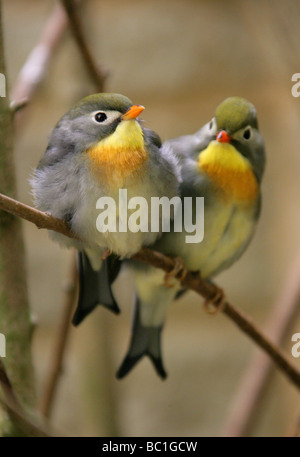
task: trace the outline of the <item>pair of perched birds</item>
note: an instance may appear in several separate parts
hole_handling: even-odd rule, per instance
[[[261,199],[260,186],[265,164],[264,140],[259,132],[255,107],[244,98],[229,97],[219,105],[212,119],[194,134],[179,137],[163,143],[155,132],[144,127],[138,118],[144,107],[132,103],[128,98],[118,94],[101,93],[86,97],[62,117],[52,132],[48,146],[31,181],[36,207],[66,221],[79,240],[75,240],[53,232],[51,237],[67,246],[74,246],[79,252],[78,262],[80,283],[78,303],[73,322],[77,326],[99,303],[118,314],[119,310],[110,285],[116,279],[123,259],[134,275],[136,292],[132,333],[128,352],[117,373],[118,378],[124,377],[144,355],[148,355],[161,378],[166,377],[161,350],[161,334],[168,306],[181,293],[183,286],[174,277],[171,285],[166,283],[164,271],[130,258],[145,245],[170,256],[180,258],[187,270],[200,271],[203,278],[210,278],[228,267],[242,255],[251,240],[260,213]],[[170,232],[161,233],[163,218],[171,215],[160,214],[160,232],[142,231],[98,231],[96,221],[99,211],[95,202],[101,197],[112,197],[118,203],[120,189],[127,189],[128,198],[137,196],[145,198],[151,210],[151,197],[193,197],[204,197],[204,237],[201,243],[186,243],[186,230],[175,231],[172,223]],[[116,213],[117,220],[122,216]]]

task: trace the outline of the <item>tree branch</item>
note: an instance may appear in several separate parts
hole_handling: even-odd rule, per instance
[[[22,218],[28,221],[33,223],[40,229],[46,229],[55,231],[64,235],[71,238],[78,239],[75,234],[71,232],[67,224],[62,220],[52,217],[50,214],[42,212],[38,210],[2,194],[0,194],[0,208],[14,215]]]
[[[253,323],[250,318],[236,308],[226,300],[221,310],[245,333],[262,349],[266,352],[280,370],[300,389],[300,373],[291,363],[285,354],[270,341]],[[72,238],[76,238],[74,234],[68,228],[66,223],[47,214],[0,194],[0,208],[22,218],[34,223],[40,228],[45,228],[56,231]],[[200,274],[188,271],[185,277],[181,282],[183,286],[196,292],[208,300],[212,299],[219,290],[215,284],[202,280]],[[162,269],[168,274],[175,268],[175,261],[171,258],[147,248],[143,248],[133,257],[139,260],[148,263],[155,267]]]
[[[23,408],[16,395],[1,358],[0,359],[0,384],[4,394],[4,398],[0,397],[0,404],[4,407],[12,421],[26,436],[37,437],[42,437],[59,436],[57,432],[56,434],[43,419],[36,417],[36,413],[33,418],[28,415]]]
[[[4,394],[6,399],[16,408],[20,409],[22,407],[21,406],[13,389],[12,385],[8,376],[1,358],[0,359],[0,383]]]
[[[6,338],[8,356],[7,361],[7,370],[20,400],[26,405],[33,406],[35,399],[34,378],[30,342],[31,325],[26,276],[24,244],[20,220],[12,217],[1,210],[0,215],[0,327]],[[16,183],[13,150],[13,127],[12,114],[6,97],[0,97],[0,192],[16,196]],[[12,435],[16,436],[20,433],[17,426],[13,421],[5,420],[1,422],[0,431],[1,435]],[[2,22],[2,4],[0,0],[0,72],[5,75],[6,71],[4,59],[4,52]]]
[[[68,18],[62,6],[57,2],[54,7],[53,12],[47,21],[38,44],[34,48],[31,52],[21,70],[11,95],[11,109],[15,112],[24,107],[32,98],[36,88],[44,77],[51,59],[62,37],[64,32],[68,25]]]
[[[65,298],[63,306],[61,322],[59,323],[57,332],[55,338],[51,361],[50,362],[49,370],[39,408],[42,415],[46,417],[50,417],[57,388],[59,377],[61,373],[64,355],[69,334],[71,318],[77,289],[76,286],[78,276],[76,262],[76,258],[72,255],[71,264],[71,270],[69,275],[68,282],[65,286]]]
[[[107,75],[102,69],[99,64],[96,65],[82,29],[81,23],[78,14],[77,6],[73,0],[61,0],[69,19],[70,26],[72,30],[74,37],[82,56],[86,67],[92,80],[97,88],[98,92],[103,92],[104,88],[105,80]]]
[[[256,350],[243,376],[240,386],[237,390],[235,397],[230,407],[229,413],[221,434],[223,436],[235,437],[244,435],[250,424],[255,411],[270,376],[271,370],[271,361],[264,352]],[[289,269],[281,292],[271,309],[270,316],[265,326],[265,331],[267,335],[272,335],[272,340],[276,345],[280,345],[285,338],[288,330],[294,321],[300,302],[300,249],[295,260]]]

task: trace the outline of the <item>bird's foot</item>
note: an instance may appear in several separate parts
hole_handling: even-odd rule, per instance
[[[212,314],[216,314],[222,311],[223,311],[224,308],[226,304],[226,299],[225,294],[223,290],[219,288],[216,288],[216,292],[214,296],[210,299],[206,299],[204,303],[204,308],[207,313]]]
[[[106,249],[102,255],[101,259],[104,260],[108,258],[112,253],[112,250],[110,249]]]
[[[176,280],[182,281],[186,276],[188,272],[181,258],[180,257],[176,257],[172,260],[174,260],[174,265],[173,269],[169,272],[165,274],[164,281],[164,286],[170,288],[174,287],[176,283],[171,281],[174,279],[178,279]]]

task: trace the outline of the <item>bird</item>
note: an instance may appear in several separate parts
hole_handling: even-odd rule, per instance
[[[181,136],[164,142],[177,157],[180,170],[179,192],[184,205],[185,197],[192,197],[194,217],[197,209],[194,197],[204,197],[204,236],[202,241],[197,243],[186,243],[186,231],[171,230],[154,243],[150,248],[181,261],[186,271],[200,271],[202,278],[209,280],[230,266],[241,257],[252,239],[261,210],[261,183],[265,167],[265,150],[264,141],[258,127],[257,114],[254,105],[244,98],[234,96],[227,98],[219,104],[212,119],[194,134]],[[161,338],[168,307],[172,301],[184,291],[179,281],[173,276],[166,281],[165,273],[161,270],[133,259],[127,262],[127,266],[133,274],[136,292],[133,323],[129,348],[116,375],[120,380],[145,356],[149,357],[158,375],[164,380],[167,376],[162,357]],[[216,304],[220,297],[216,297]]]
[[[72,239],[50,230],[52,239],[67,247],[75,247],[78,252],[79,290],[77,307],[73,319],[73,324],[78,325],[99,303],[114,312],[119,313],[119,307],[114,297],[111,286],[119,272],[122,259],[133,255],[142,247],[153,243],[161,234],[161,227],[155,232],[147,228],[129,230],[124,221],[124,214],[120,209],[123,197],[120,192],[126,192],[126,198],[143,197],[149,204],[152,197],[166,196],[171,198],[178,194],[178,182],[177,163],[170,149],[162,144],[159,136],[153,131],[143,126],[139,117],[145,106],[135,104],[126,96],[115,93],[99,93],[85,97],[73,106],[58,122],[51,133],[46,150],[30,180],[35,207],[67,222],[77,239]],[[147,208],[140,210],[140,216],[148,216]],[[133,206],[126,214],[126,218],[133,214]],[[100,218],[99,208],[105,210]],[[161,214],[160,221],[165,217]]]

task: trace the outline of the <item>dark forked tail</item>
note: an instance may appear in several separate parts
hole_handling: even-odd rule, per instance
[[[162,362],[161,343],[161,336],[162,326],[156,327],[147,327],[143,326],[140,320],[140,303],[137,297],[135,305],[133,326],[132,330],[131,339],[128,351],[116,375],[117,378],[120,379],[127,375],[130,371],[143,356],[148,356],[152,362],[156,371],[161,378],[165,379],[167,375]]]
[[[103,260],[100,270],[95,271],[92,267],[88,257],[84,252],[78,252],[78,259],[79,283],[79,294],[77,307],[72,322],[75,326],[79,325],[88,314],[90,314],[97,305],[101,305],[107,308],[117,314],[120,312],[118,305],[115,300],[111,288],[111,286],[118,274],[121,266],[120,260],[116,257],[112,255]]]

